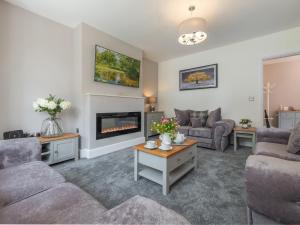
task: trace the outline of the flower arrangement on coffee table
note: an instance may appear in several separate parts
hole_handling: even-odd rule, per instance
[[[176,135],[176,132],[179,127],[179,125],[177,119],[173,117],[173,118],[162,117],[160,121],[158,122],[153,122],[151,127],[151,131],[153,131],[162,135],[166,134],[169,135],[172,140],[174,140]]]

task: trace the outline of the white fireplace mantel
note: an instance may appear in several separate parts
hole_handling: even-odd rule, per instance
[[[97,96],[112,97],[127,98],[141,99],[145,99],[145,97],[141,96],[134,96],[118,95],[107,94],[91,93],[87,93],[84,95],[91,96]]]
[[[112,94],[90,93],[86,93],[84,116],[84,126],[85,126],[83,135],[85,146],[81,151],[81,158],[93,158],[116,151],[138,144],[145,142],[144,131],[144,97],[140,96],[136,96],[116,95]],[[101,139],[96,139],[96,113],[110,113],[114,112],[141,112],[141,117],[142,123],[140,132],[133,133]]]

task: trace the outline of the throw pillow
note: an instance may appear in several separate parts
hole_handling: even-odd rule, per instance
[[[190,110],[184,110],[174,109],[176,117],[177,120],[180,126],[188,126],[190,121]]]
[[[216,122],[221,120],[221,108],[217,108],[216,110],[210,112],[207,120],[206,125],[207,127],[212,128],[213,126]]]
[[[300,153],[300,123],[298,123],[298,124],[293,130],[289,138],[289,140],[287,150],[289,153],[293,153],[295,154]]]
[[[202,127],[203,123],[203,121],[199,118],[190,118],[190,120],[192,128],[198,128]]]
[[[195,127],[192,124],[193,123],[191,119],[194,118],[201,120],[196,123],[200,123],[200,126],[198,125],[196,126],[200,127],[205,127],[208,116],[208,110],[204,111],[191,111],[190,114],[190,120],[192,126]]]

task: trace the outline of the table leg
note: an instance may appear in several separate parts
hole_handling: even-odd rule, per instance
[[[138,158],[139,152],[136,150],[134,150],[134,180],[137,181],[138,179],[138,160],[139,162]]]
[[[254,151],[256,146],[256,134],[254,133],[252,137],[252,151]]]
[[[194,153],[195,151],[194,158],[194,168],[196,171],[197,167],[197,163],[198,157],[196,156],[198,156],[197,152],[198,154],[197,149],[197,145],[196,145],[192,148],[194,148]]]
[[[167,195],[169,191],[169,176],[167,166],[167,159],[165,159],[164,162],[163,169],[162,174],[163,172],[163,186],[162,184],[163,191],[163,195]]]
[[[234,151],[237,151],[237,135],[235,131],[234,134]]]

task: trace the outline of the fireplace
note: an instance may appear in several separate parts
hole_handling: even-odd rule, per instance
[[[96,116],[96,140],[100,139],[127,134],[141,131],[141,112],[123,112],[119,113],[97,113]]]

